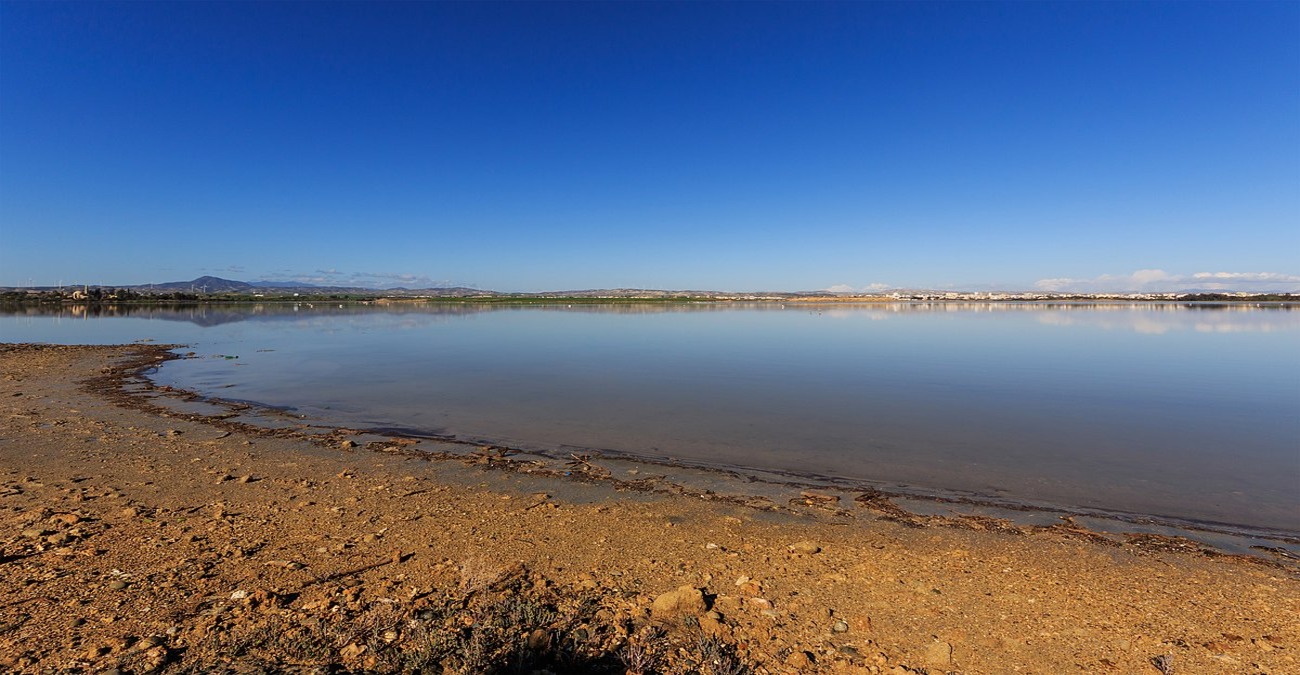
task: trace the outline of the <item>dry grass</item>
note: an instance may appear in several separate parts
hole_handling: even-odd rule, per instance
[[[506,674],[535,672],[598,673],[743,675],[751,671],[731,645],[684,623],[669,632],[658,626],[622,624],[608,608],[619,601],[588,591],[563,592],[523,570],[491,571],[475,563],[462,568],[461,590],[421,600],[418,607],[376,603],[354,612],[307,612],[290,609],[272,614],[248,614],[232,617],[224,629],[212,630],[154,672],[199,673],[321,672]]]

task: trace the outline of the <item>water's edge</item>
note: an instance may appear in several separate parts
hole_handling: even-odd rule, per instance
[[[253,401],[228,399],[156,383],[152,376],[168,361],[188,358],[182,345],[123,345],[150,358],[112,380],[121,403],[142,409],[163,410],[217,426],[231,425],[257,433],[297,437],[323,444],[354,444],[367,450],[410,455],[432,460],[458,460],[499,469],[547,475],[568,479],[608,481],[623,489],[679,494],[749,506],[757,509],[799,512],[851,519],[863,514],[916,526],[944,526],[1016,533],[1050,530],[1102,544],[1213,555],[1245,556],[1286,566],[1300,566],[1300,533],[1182,519],[1175,517],[1021,501],[973,493],[815,474],[646,456],[600,448],[563,447],[551,449],[511,447],[489,438],[456,437],[414,428],[361,428],[342,426],[326,418],[305,416],[283,406],[272,406]]]

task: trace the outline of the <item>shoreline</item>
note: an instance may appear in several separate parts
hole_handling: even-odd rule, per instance
[[[610,481],[622,488],[681,494],[692,492],[707,500],[721,500],[767,510],[812,506],[844,516],[882,517],[919,525],[1027,532],[1055,527],[1087,532],[1098,541],[1198,551],[1206,555],[1246,555],[1285,565],[1300,564],[1300,532],[1173,516],[1002,498],[972,492],[784,470],[646,456],[602,448],[564,447],[553,451],[519,447],[490,439],[449,436],[416,429],[350,427],[253,401],[230,399],[153,383],[143,371],[173,360],[191,357],[176,352],[186,346],[146,344],[152,354],[162,357],[108,379],[99,388],[110,395],[118,393],[130,382],[131,392],[117,402],[151,412],[167,411],[248,431],[272,428],[278,433],[308,439],[329,438],[331,442],[352,439],[369,450],[442,460],[490,457],[492,467],[562,478],[574,473],[566,468],[579,465],[584,479]],[[643,478],[616,477],[606,465],[641,474],[644,470],[674,472],[657,488]],[[1076,523],[1079,518],[1095,524],[1092,528]],[[192,404],[210,408],[207,412],[194,410]]]
[[[1063,669],[1156,673],[1155,658],[1183,672],[1285,671],[1296,667],[1300,638],[1300,574],[1288,561],[1225,555],[1143,538],[1121,546],[1083,528],[1006,529],[997,519],[964,519],[964,526],[889,512],[899,507],[886,497],[848,505],[871,515],[847,520],[815,489],[771,510],[693,492],[604,479],[590,458],[527,465],[491,448],[434,460],[389,437],[371,439],[340,431],[267,429],[146,405],[127,380],[165,358],[166,345],[78,347],[0,345],[0,513],[8,535],[0,548],[0,663],[15,670],[174,672],[251,668],[264,657],[285,668],[302,656],[276,635],[310,636],[319,661],[345,669],[391,671],[419,635],[491,636],[492,613],[450,616],[490,600],[529,599],[557,617],[523,635],[500,636],[541,664],[584,654],[589,672],[684,672],[735,663],[738,672],[1058,672]],[[441,666],[468,668],[463,649],[442,654]],[[600,609],[586,613],[570,607],[578,599]],[[319,622],[358,629],[334,634]],[[362,636],[385,615],[392,624]],[[686,654],[654,652],[660,642]],[[260,634],[261,653],[247,647]]]

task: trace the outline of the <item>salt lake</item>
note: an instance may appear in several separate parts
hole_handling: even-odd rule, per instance
[[[145,340],[185,345],[199,357],[169,362],[152,376],[156,382],[211,396],[289,409],[302,416],[353,428],[398,429],[559,455],[575,452],[620,455],[912,491],[960,495],[993,502],[1144,515],[1235,530],[1300,534],[1300,309],[1290,305],[1190,304],[980,304],[974,303],[788,304],[667,303],[515,306],[466,303],[343,304],[313,301],[303,303],[17,310],[0,317],[0,342],[123,343]]]

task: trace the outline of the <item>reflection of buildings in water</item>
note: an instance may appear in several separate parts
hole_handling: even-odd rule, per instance
[[[1040,324],[1056,326],[1089,326],[1106,330],[1132,331],[1140,334],[1157,335],[1175,331],[1193,330],[1199,332],[1255,332],[1266,333],[1300,329],[1300,315],[1290,312],[1296,307],[1288,305],[1225,304],[1207,305],[1169,303],[1096,306],[1078,306],[1066,311],[1043,313],[1036,318]],[[1254,321],[1241,316],[1248,313]]]

